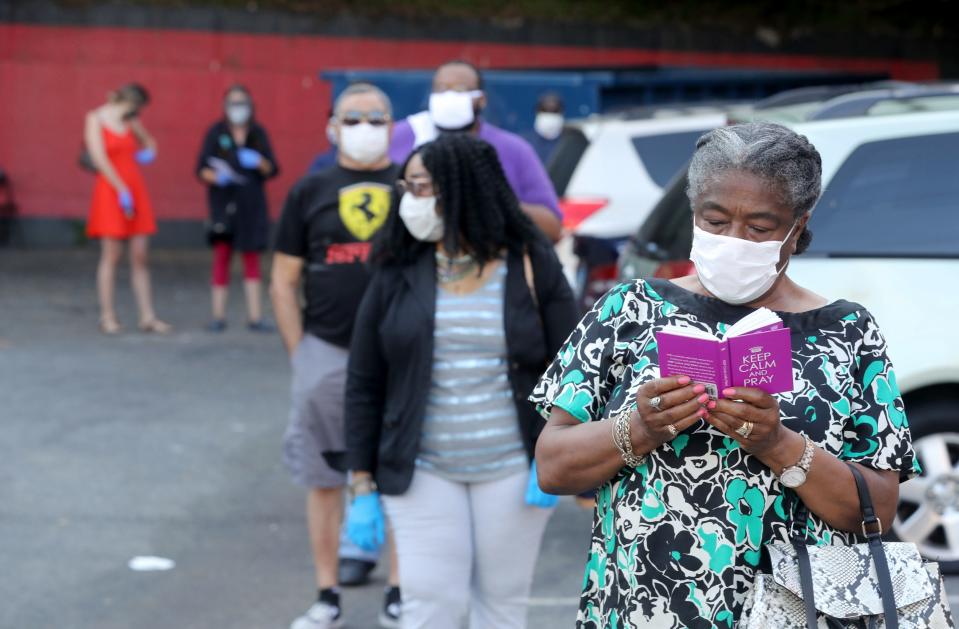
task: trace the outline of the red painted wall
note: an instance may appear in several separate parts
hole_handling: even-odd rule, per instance
[[[22,217],[85,217],[93,180],[76,166],[84,112],[102,103],[108,90],[133,79],[150,88],[153,100],[142,119],[160,143],[159,159],[145,171],[159,219],[203,219],[205,211],[202,189],[191,173],[204,129],[219,116],[222,93],[230,83],[243,82],[253,91],[259,118],[271,134],[283,174],[268,186],[272,212],[277,213],[286,191],[305,170],[314,154],[326,149],[325,118],[330,100],[330,87],[316,78],[322,69],[428,68],[450,58],[468,58],[483,67],[629,67],[643,65],[734,66],[888,72],[896,79],[927,79],[939,76],[935,62],[801,56],[704,53],[534,45],[343,38],[115,28],[55,27],[0,23],[0,166],[8,171],[14,183]]]

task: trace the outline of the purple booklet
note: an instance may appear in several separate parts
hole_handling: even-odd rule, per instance
[[[722,391],[729,387],[755,387],[770,393],[792,392],[793,386],[791,332],[784,327],[780,318],[767,308],[760,308],[730,327],[722,339],[718,339],[708,332],[687,326],[665,326],[656,336],[662,377],[685,375],[705,386],[708,394],[714,398],[722,397]]]

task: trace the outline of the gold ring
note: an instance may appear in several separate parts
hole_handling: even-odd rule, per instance
[[[748,438],[752,432],[754,427],[754,423],[750,421],[745,421],[735,432],[744,438]]]
[[[668,424],[665,428],[672,438],[675,438],[678,434],[678,430],[672,424]]]

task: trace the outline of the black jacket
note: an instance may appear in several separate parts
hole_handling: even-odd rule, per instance
[[[266,178],[258,170],[246,169],[241,166],[237,156],[238,150],[227,122],[221,120],[211,126],[205,135],[197,160],[195,171],[198,177],[201,170],[209,166],[208,159],[212,157],[222,159],[230,164],[234,170],[246,178],[244,184],[233,184],[222,187],[207,184],[207,196],[210,215],[207,235],[210,242],[224,240],[231,243],[239,251],[262,251],[267,247],[270,226],[265,188],[265,181],[279,174],[279,167],[266,130],[255,121],[251,121],[244,147],[256,150],[274,165],[273,171]]]
[[[383,495],[402,495],[411,483],[432,374],[436,289],[435,255],[431,249],[411,265],[377,269],[358,312],[350,350],[345,409],[347,464],[351,470],[371,471]],[[508,254],[504,314],[509,376],[524,443],[531,460],[544,421],[527,399],[544,370],[579,320],[574,298],[554,251],[544,243],[530,247],[535,287],[540,307],[538,312],[527,284],[522,254]]]

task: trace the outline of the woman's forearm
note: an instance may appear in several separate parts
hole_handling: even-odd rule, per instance
[[[537,469],[541,488],[549,494],[578,494],[596,488],[615,476],[625,464],[621,453],[613,441],[611,421],[588,422],[582,423],[561,409],[554,409],[537,442],[536,451]],[[631,425],[631,442],[635,456],[644,456],[658,446],[647,438],[632,420]]]
[[[835,529],[862,534],[862,522],[859,499],[855,482],[847,463],[816,446],[806,481],[796,491],[808,509]],[[895,516],[898,499],[898,472],[878,471],[857,465],[867,482],[876,512],[882,523],[884,531],[889,529]],[[796,464],[802,456],[804,441],[798,433],[788,431],[780,447],[759,457],[777,476],[782,473],[783,469]]]

